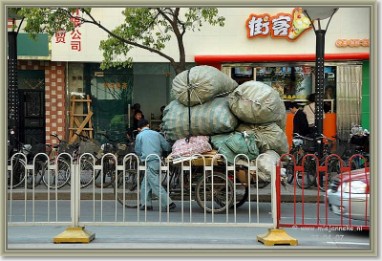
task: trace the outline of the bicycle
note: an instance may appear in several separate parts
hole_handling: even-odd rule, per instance
[[[69,155],[73,155],[75,150],[77,150],[77,144],[73,145],[69,145],[65,140],[61,140],[55,132],[50,135],[58,140],[58,144],[52,145],[48,145],[52,147],[49,154],[49,161],[45,162],[44,167],[45,171],[42,177],[42,181],[48,189],[58,189],[64,186],[69,183],[70,177],[71,165],[70,158],[65,154],[59,155],[63,153],[68,153]],[[56,164],[56,168],[52,168]]]
[[[87,187],[100,175],[100,170],[95,170],[93,166],[97,161],[101,159],[102,155],[101,154],[101,147],[97,141],[91,139],[87,136],[81,134],[75,133],[79,138],[78,149],[74,153],[74,160],[76,161],[81,160],[80,165],[80,187],[83,188]],[[92,155],[94,157],[94,161],[93,159]],[[68,183],[70,184],[70,180]]]
[[[333,149],[335,143],[335,139],[332,139],[322,135],[324,141],[323,154],[323,158],[319,159],[320,165],[320,169],[316,178],[315,182],[319,189],[324,192],[327,191],[329,185],[333,180],[338,178],[341,172],[341,166],[343,165],[343,161],[338,155],[334,155],[331,153]]]
[[[286,168],[287,183],[292,184],[293,180],[295,179],[298,186],[301,188],[307,189],[311,187],[315,179],[316,173],[312,167],[315,163],[314,154],[315,149],[314,144],[314,139],[310,137],[303,136],[297,133],[294,134],[292,142],[292,147],[289,153],[294,158],[289,158],[286,164]],[[296,170],[294,169],[296,165]]]
[[[337,146],[337,150],[341,149],[344,150],[338,153],[345,162],[348,162],[353,155],[358,155],[352,158],[351,167],[353,169],[357,169],[364,168],[369,161],[369,132],[362,129],[359,132],[351,133],[349,139],[345,140],[337,137],[338,142]]]
[[[134,140],[131,135],[127,135],[127,132],[113,131],[101,131],[96,133],[102,136],[107,140],[100,147],[103,155],[105,155],[101,158],[102,172],[101,176],[97,174],[95,184],[95,186],[99,188],[103,187],[104,188],[114,185],[117,171],[116,168],[117,163],[121,164],[125,155],[133,152],[134,144]],[[126,165],[126,170],[133,168],[132,164],[130,159]],[[126,135],[125,138],[112,138],[112,134],[119,135]]]
[[[38,158],[34,159],[35,155],[43,151],[41,144],[37,144],[33,146],[29,144],[25,144],[17,140],[11,136],[16,133],[11,130],[9,134],[11,135],[10,140],[12,137],[16,144],[16,147],[12,147],[8,139],[8,166],[10,166],[7,171],[7,182],[8,188],[16,188],[20,186],[26,182],[26,187],[30,189],[40,184],[43,174],[43,162]],[[31,164],[29,163],[34,163],[34,169],[27,169],[27,164]]]

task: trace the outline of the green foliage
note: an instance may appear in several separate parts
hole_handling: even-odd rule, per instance
[[[36,37],[36,34],[41,33],[47,33],[51,35],[61,30],[70,31],[74,29],[74,26],[70,18],[72,15],[70,14],[76,10],[76,8],[20,8],[17,13],[19,16],[27,18],[27,22],[25,28],[24,27],[25,32],[29,33],[32,37]]]
[[[102,70],[112,67],[131,66],[132,58],[128,55],[130,50],[134,47],[141,48],[159,55],[168,60],[172,65],[177,73],[185,70],[185,53],[183,40],[184,34],[188,31],[200,30],[204,23],[207,23],[214,26],[224,26],[225,18],[218,15],[218,8],[124,8],[122,13],[124,17],[124,22],[112,30],[104,27],[101,22],[96,20],[91,14],[91,8],[83,8],[81,16],[76,19],[81,23],[92,23],[108,33],[108,39],[100,41],[100,48],[103,52],[103,61],[101,65]],[[17,14],[26,18],[27,25],[24,30],[32,35],[43,32],[52,35],[60,30],[70,31],[75,28],[72,21],[76,16],[72,14],[77,8],[29,8],[25,7],[18,10]],[[179,61],[175,61],[174,58],[163,52],[166,45],[173,37],[175,37],[179,48]]]

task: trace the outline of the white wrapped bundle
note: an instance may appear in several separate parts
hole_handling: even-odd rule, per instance
[[[213,66],[203,66],[196,66],[187,71],[184,71],[175,77],[172,84],[171,95],[179,101],[182,105],[188,106],[188,88],[190,91],[190,106],[192,106],[205,103],[215,98],[215,97],[227,95],[233,91],[238,86],[237,82]]]
[[[280,154],[288,153],[289,147],[286,135],[284,131],[275,123],[269,123],[267,124],[241,124],[237,127],[236,131],[240,131],[241,132],[246,131],[251,134],[252,132],[255,136],[256,144],[261,154],[268,150],[273,150]]]
[[[275,167],[280,158],[280,155],[276,152],[272,150],[268,150],[261,154],[260,154],[256,161],[257,163],[257,172],[256,172],[259,178],[260,179],[264,181],[270,182],[271,181],[271,177],[272,171]]]
[[[244,122],[249,123],[259,124],[275,122],[283,129],[285,128],[286,117],[284,101],[280,97],[279,93],[270,86],[261,82],[253,81],[247,81],[236,88],[229,96],[229,106],[234,115]]]

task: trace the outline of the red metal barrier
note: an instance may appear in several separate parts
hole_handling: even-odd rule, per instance
[[[276,169],[277,217],[277,227],[315,228],[320,229],[326,229],[346,231],[352,231],[369,230],[370,222],[370,170],[364,157],[358,153],[345,161],[335,154],[330,155],[320,162],[318,158],[313,154],[306,154],[298,164],[292,154],[285,154],[281,156]],[[281,180],[288,181],[286,175],[293,173],[293,181],[285,182],[285,186],[280,187]],[[311,180],[312,184],[303,183],[308,182]],[[314,181],[309,178],[314,177]]]

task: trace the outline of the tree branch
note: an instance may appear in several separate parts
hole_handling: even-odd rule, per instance
[[[171,62],[172,64],[176,61],[171,57],[160,51],[154,49],[135,42],[125,39],[114,33],[105,27],[99,22],[97,22],[93,16],[87,11],[85,10],[81,10],[88,16],[89,16],[91,20],[88,20],[84,18],[80,17],[75,17],[79,19],[80,19],[82,23],[88,23],[96,25],[98,27],[109,34],[111,36],[126,44],[127,44],[140,48],[144,49],[157,54],[163,57]],[[74,17],[69,13],[71,12],[68,12],[71,17]]]

